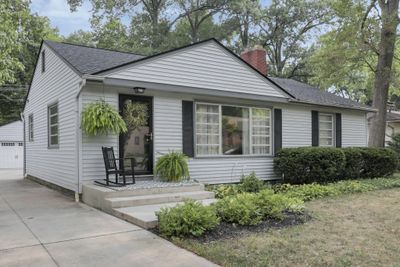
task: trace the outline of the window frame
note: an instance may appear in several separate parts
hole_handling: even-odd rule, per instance
[[[51,149],[55,149],[59,148],[60,139],[59,130],[59,110],[58,101],[52,103],[47,106],[47,124],[48,130],[47,128],[48,144],[48,148]],[[50,115],[50,111],[52,107],[53,107],[56,106],[57,108],[57,112],[54,116],[54,114]],[[53,126],[57,126],[57,134],[51,134],[51,127],[55,127]],[[52,136],[57,136],[57,144],[52,144],[51,141],[51,137],[54,137]],[[55,116],[57,116],[57,123],[53,124],[51,124],[51,118]]]
[[[320,147],[336,147],[336,134],[335,124],[336,117],[335,119],[335,114],[331,113],[319,113],[318,116],[318,142]],[[331,135],[332,141],[331,145],[321,145],[321,115],[324,116],[330,116],[332,119],[332,137]]]
[[[245,105],[238,105],[230,103],[210,102],[198,101],[194,101],[193,110],[194,118],[193,122],[194,132],[193,130],[194,140],[194,158],[223,158],[227,157],[231,158],[240,157],[269,157],[273,156],[274,140],[273,136],[274,134],[272,127],[274,118],[273,115],[273,108],[269,106]],[[245,108],[249,109],[249,143],[250,149],[249,154],[231,155],[226,155],[222,153],[222,116],[222,106],[229,106],[241,108]],[[219,154],[199,155],[197,152],[197,105],[211,105],[218,106],[219,114]],[[269,134],[270,140],[269,149],[269,153],[265,154],[253,154],[253,143],[252,136],[253,138],[252,119],[252,109],[265,109],[269,111]]]
[[[34,132],[33,128],[34,124],[34,117],[32,112],[28,117],[28,140],[29,142],[33,142],[34,140]]]

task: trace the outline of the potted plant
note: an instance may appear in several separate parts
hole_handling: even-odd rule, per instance
[[[189,172],[187,162],[187,156],[180,152],[175,152],[173,151],[160,157],[157,162],[156,167],[156,175],[159,175],[160,179],[164,181],[171,182],[179,182],[184,178],[189,179]]]
[[[115,108],[111,105],[103,100],[99,100],[86,106],[82,112],[82,127],[87,136],[91,136],[126,133],[128,129],[125,122],[121,116]]]

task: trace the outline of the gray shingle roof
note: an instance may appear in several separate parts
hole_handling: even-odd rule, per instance
[[[292,79],[269,77],[270,79],[283,89],[296,98],[298,101],[310,103],[319,105],[336,106],[347,108],[364,109],[372,109],[371,107],[364,105],[346,98],[341,97],[329,92],[323,91],[317,88],[301,82]]]
[[[64,43],[49,41],[43,41],[69,64],[79,72],[82,74],[93,74],[135,61],[146,57],[144,56],[131,53],[115,51],[90,47],[79,45]],[[363,109],[367,110],[372,108],[350,100],[305,84],[291,79],[268,77],[285,91],[292,95],[296,100],[312,104],[343,107],[348,108]]]
[[[103,70],[118,66],[119,65],[137,60],[142,58],[145,56],[125,52],[121,52],[78,45],[48,41],[46,39],[45,44],[47,45],[79,72],[82,74],[93,74]]]

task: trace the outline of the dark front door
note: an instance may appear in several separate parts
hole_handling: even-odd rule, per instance
[[[153,145],[152,122],[152,98],[148,97],[129,95],[120,95],[119,100],[119,107],[121,114],[127,122],[128,132],[125,134],[120,135],[120,158],[134,158],[136,163],[135,168],[135,174],[152,174],[153,170]],[[144,116],[144,111],[147,116],[147,120],[137,120],[143,122],[138,124],[135,118]],[[125,160],[125,166],[129,166],[130,164],[129,160]],[[129,125],[129,121],[135,122]],[[128,116],[132,116],[129,119]]]

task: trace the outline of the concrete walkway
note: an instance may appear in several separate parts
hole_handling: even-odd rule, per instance
[[[22,171],[16,170],[0,170],[0,266],[94,266],[98,267],[105,266],[216,266],[208,261],[192,253],[177,247],[171,243],[143,229],[80,203],[75,203],[72,198],[67,197],[58,192],[32,182],[22,179]]]

